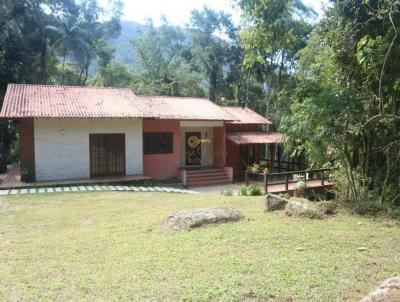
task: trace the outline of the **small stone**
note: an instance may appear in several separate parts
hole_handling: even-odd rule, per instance
[[[304,248],[300,247],[298,247],[294,250],[299,251],[304,251]]]
[[[365,247],[359,247],[358,250],[361,251],[365,251],[368,249]]]

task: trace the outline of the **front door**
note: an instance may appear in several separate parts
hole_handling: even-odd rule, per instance
[[[90,161],[90,173],[91,177],[121,176],[125,176],[125,134],[90,134],[89,137]]]
[[[185,135],[185,163],[188,167],[189,166],[201,165],[201,132],[186,132]]]

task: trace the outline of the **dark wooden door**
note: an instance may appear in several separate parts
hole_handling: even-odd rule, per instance
[[[185,135],[185,162],[187,166],[200,165],[201,165],[201,132],[186,132]]]
[[[89,137],[90,159],[90,173],[91,177],[120,176],[125,176],[125,166],[126,162],[125,157],[125,134],[90,134]]]

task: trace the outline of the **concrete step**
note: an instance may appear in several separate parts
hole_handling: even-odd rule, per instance
[[[224,175],[212,176],[205,175],[203,176],[193,177],[187,178],[187,183],[189,183],[199,181],[213,181],[229,179],[227,175],[226,174],[222,174]]]
[[[208,169],[203,169],[187,170],[186,173],[188,175],[196,175],[207,174],[222,173],[220,172],[225,173],[225,169],[217,168],[212,168]]]

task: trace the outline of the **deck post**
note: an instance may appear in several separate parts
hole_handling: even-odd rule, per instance
[[[325,170],[322,170],[322,174],[321,185],[324,186],[325,180],[325,172],[324,174]]]
[[[264,192],[267,193],[268,193],[268,175],[266,174],[264,174]]]
[[[286,192],[290,191],[289,190],[289,174],[286,174],[286,178],[285,187]]]
[[[249,184],[249,180],[248,173],[249,173],[248,169],[246,169],[245,174],[245,182],[247,187]]]
[[[304,174],[304,181],[305,189],[307,187],[306,183],[307,185],[307,171],[305,171]]]

